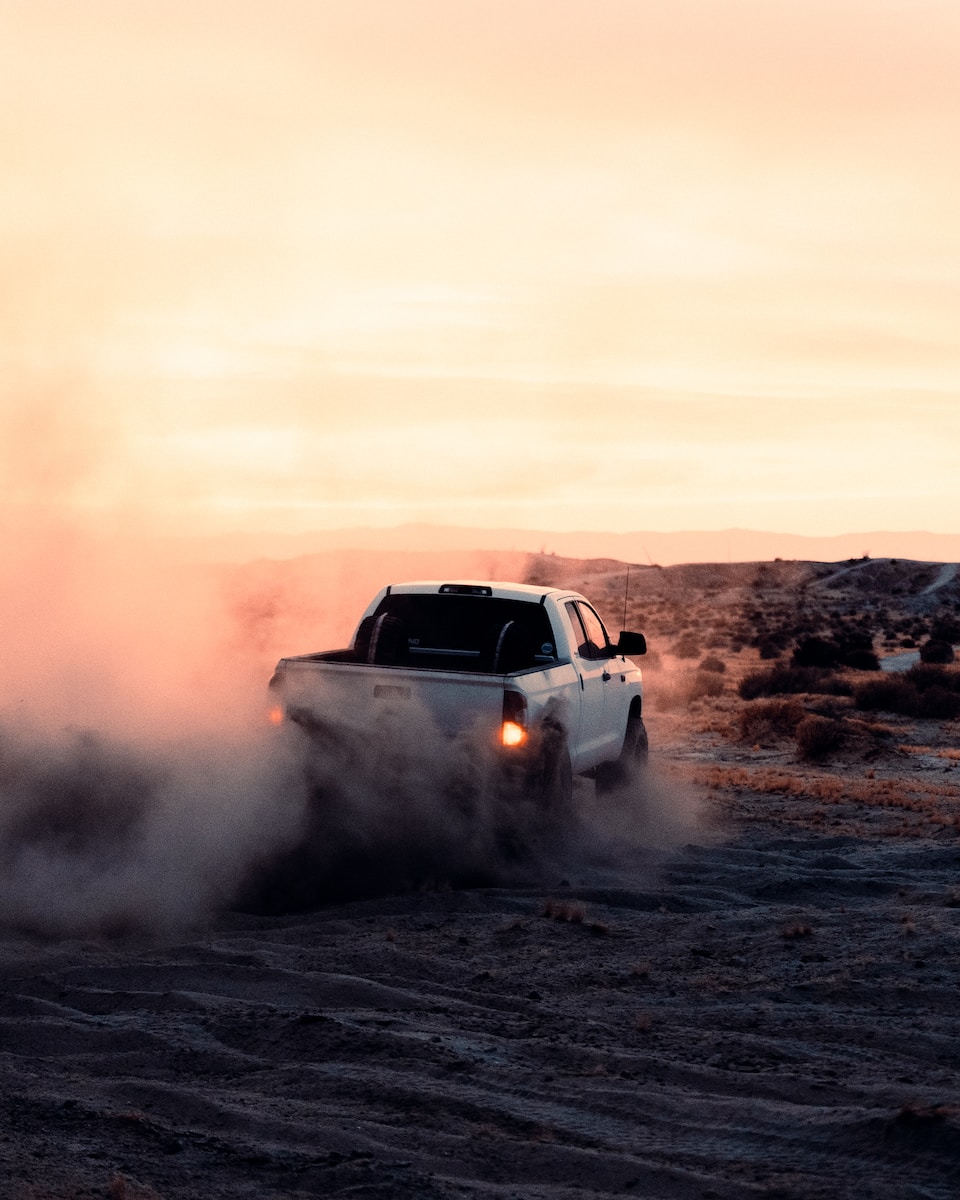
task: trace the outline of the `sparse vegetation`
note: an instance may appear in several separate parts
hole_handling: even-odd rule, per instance
[[[540,916],[556,921],[577,924],[583,923],[586,915],[584,907],[579,903],[549,899],[543,905],[540,912]]]
[[[843,695],[850,693],[850,685],[829,669],[810,666],[776,666],[769,669],[750,673],[741,680],[738,691],[741,698],[749,700],[765,696],[811,693]]]
[[[771,699],[756,701],[744,708],[739,717],[739,732],[741,740],[749,743],[762,745],[769,741],[793,737],[800,723],[806,715],[802,704],[797,700]]]
[[[887,675],[858,684],[854,687],[854,704],[857,709],[865,711],[883,711],[910,716],[916,715],[919,708],[919,696],[916,686],[904,676]]]
[[[686,688],[686,697],[689,703],[702,699],[719,697],[725,691],[723,679],[716,673],[698,670],[693,674]]]
[[[954,651],[952,645],[947,641],[931,638],[920,646],[920,658],[922,663],[937,664],[948,664],[954,661]]]
[[[843,720],[811,714],[804,717],[796,727],[797,752],[800,759],[808,761],[818,761],[824,759],[841,748],[847,738]]]
[[[934,719],[954,719],[960,715],[960,673],[934,664],[918,664],[901,675],[887,675],[858,684],[854,687],[854,703],[857,709],[868,711],[882,711]]]
[[[677,657],[683,659],[694,659],[699,657],[702,653],[699,636],[690,630],[680,636],[672,648],[672,653]]]
[[[782,929],[781,936],[786,940],[792,940],[800,938],[806,938],[813,935],[813,927],[804,921],[793,922]]]

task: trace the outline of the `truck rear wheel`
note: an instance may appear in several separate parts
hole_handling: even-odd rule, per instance
[[[530,793],[543,817],[561,822],[569,816],[573,807],[573,776],[570,756],[565,733],[562,727],[552,725],[545,728],[537,764],[528,781]]]

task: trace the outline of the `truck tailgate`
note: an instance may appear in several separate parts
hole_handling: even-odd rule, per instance
[[[335,724],[365,727],[375,731],[378,721],[408,713],[412,719],[422,716],[430,719],[437,730],[449,736],[475,728],[497,729],[502,714],[504,677],[472,673],[285,659],[281,665],[283,684],[280,692],[288,710],[306,709],[316,718]]]

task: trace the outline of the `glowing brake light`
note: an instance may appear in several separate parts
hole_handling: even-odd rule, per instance
[[[500,732],[500,743],[503,747],[512,748],[523,746],[528,741],[527,720],[527,707],[525,697],[520,693],[508,690],[504,694],[503,699],[502,720]]]
[[[502,722],[501,731],[501,744],[505,747],[517,747],[523,745],[527,739],[527,732],[521,725],[509,720]]]
[[[284,711],[281,705],[273,705],[268,712],[268,719],[271,724],[275,726],[282,724],[284,717]]]

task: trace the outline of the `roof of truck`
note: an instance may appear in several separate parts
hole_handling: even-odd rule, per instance
[[[538,600],[551,593],[559,593],[561,589],[541,585],[481,580],[451,579],[453,580],[414,581],[392,584],[387,590],[392,594],[463,594],[486,595],[505,599]]]

